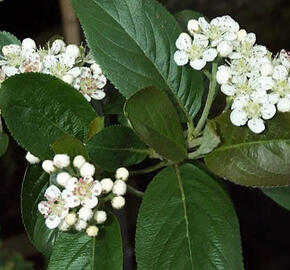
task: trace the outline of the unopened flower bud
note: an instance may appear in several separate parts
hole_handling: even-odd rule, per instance
[[[69,173],[65,172],[60,172],[62,173],[57,174],[56,180],[58,184],[64,187],[65,187],[66,184],[68,180],[72,178],[72,177]]]
[[[195,35],[194,34],[199,32],[200,30],[200,26],[198,21],[194,19],[192,19],[188,21],[188,23],[187,28],[191,35]]]
[[[51,53],[53,54],[57,54],[65,50],[66,45],[64,41],[59,39],[56,39],[52,44],[51,49]]]
[[[27,152],[26,156],[25,156],[27,161],[31,164],[36,164],[40,162],[40,159],[36,157],[29,152]]]
[[[72,84],[74,79],[72,75],[68,74],[67,74],[63,76],[62,79],[63,81],[69,84]]]
[[[290,112],[290,99],[288,98],[282,98],[282,100],[281,98],[277,104],[277,107],[278,111],[283,112]]]
[[[116,195],[121,196],[119,195],[124,195],[126,193],[127,187],[125,182],[121,180],[116,180],[113,187],[112,192]]]
[[[75,157],[73,161],[74,168],[75,167],[79,169],[83,166],[86,161],[84,157],[81,155],[79,155]]]
[[[93,176],[95,172],[95,168],[94,165],[91,164],[87,162],[86,162],[81,166],[80,171],[80,173],[82,177],[91,177]]]
[[[230,42],[226,41],[223,41],[219,43],[217,47],[217,51],[221,57],[228,57],[233,51],[233,46]]]
[[[237,37],[238,41],[242,41],[247,35],[247,34],[246,30],[242,29],[237,32]]]
[[[94,226],[89,226],[86,231],[87,235],[90,237],[96,237],[98,235],[98,231],[99,231],[98,227]]]
[[[77,219],[79,220],[75,223],[75,228],[77,231],[81,231],[85,229],[87,226],[87,222],[81,219]]]
[[[23,48],[28,50],[32,50],[36,49],[36,44],[34,40],[30,38],[27,38],[22,41],[22,46]]]
[[[97,211],[94,216],[95,221],[96,219],[97,224],[103,224],[107,219],[107,215],[105,211],[99,210],[101,211]]]
[[[124,207],[125,203],[125,198],[121,196],[117,196],[115,197],[111,200],[111,204],[114,209],[120,209]]]
[[[127,180],[129,176],[129,172],[126,168],[122,167],[120,168],[118,168],[115,174],[116,179],[125,181]]]
[[[52,173],[56,171],[56,169],[54,165],[53,161],[49,160],[45,160],[44,162],[43,160],[42,166],[43,170],[48,173],[50,173],[48,174]]]
[[[77,221],[77,217],[75,213],[70,213],[66,216],[65,221],[66,223],[71,226],[75,224]]]
[[[114,182],[113,184],[113,181],[109,178],[105,178],[101,180],[100,183],[101,184],[103,193],[108,193],[112,190]]]
[[[80,51],[78,46],[74,45],[70,44],[72,45],[68,45],[66,48],[66,49],[65,53],[68,54],[69,54],[75,57],[76,58],[80,56]]]
[[[217,73],[216,74],[216,78],[217,82],[221,85],[226,84],[228,83],[231,77],[231,73],[229,67],[224,66],[220,66],[218,69]]]
[[[70,226],[64,219],[59,225],[58,228],[60,231],[64,231],[64,232],[69,230]]]
[[[69,166],[70,162],[70,159],[68,155],[66,154],[56,154],[54,157],[53,161],[55,166],[58,168],[62,168],[61,169]]]
[[[85,221],[89,221],[93,216],[93,212],[90,208],[84,207],[82,207],[78,212],[78,214],[79,218]]]

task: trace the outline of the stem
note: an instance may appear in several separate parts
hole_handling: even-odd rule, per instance
[[[196,127],[195,132],[195,136],[198,136],[202,130],[207,120],[211,107],[215,97],[216,91],[216,79],[217,65],[219,65],[215,62],[213,62],[212,67],[212,71],[208,94],[205,106],[200,119]]]
[[[201,145],[202,141],[203,141],[203,137],[199,137],[201,138],[197,138],[195,139],[189,140],[188,145],[189,149],[196,147],[200,145]]]
[[[203,71],[203,72],[207,78],[211,81],[212,79],[212,75],[207,69]]]
[[[170,165],[170,163],[168,162],[161,162],[153,166],[149,167],[145,169],[134,171],[130,171],[130,175],[138,175],[145,174],[155,171],[159,169]]]
[[[127,189],[129,193],[134,195],[140,198],[142,198],[144,196],[144,192],[142,192],[136,189],[131,186],[127,185]]]

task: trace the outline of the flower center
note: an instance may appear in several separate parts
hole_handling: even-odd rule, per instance
[[[274,86],[272,90],[273,92],[278,94],[282,97],[284,97],[289,94],[290,94],[290,85],[289,85],[287,80],[279,80],[281,81],[276,81]]]
[[[249,102],[245,107],[244,109],[246,112],[248,116],[248,118],[259,118],[261,114],[260,111],[260,109],[261,105],[257,103],[251,102]]]
[[[97,86],[96,80],[94,78],[86,77],[87,78],[83,78],[80,83],[80,87],[81,91],[85,94],[93,94],[98,87]]]
[[[54,76],[62,78],[60,77],[62,77],[66,74],[68,70],[67,70],[66,66],[58,62],[59,63],[57,63],[53,66],[50,68],[50,71]]]
[[[59,197],[56,201],[51,201],[49,202],[50,214],[52,214],[60,217],[65,209],[66,208],[65,205],[64,201]]]
[[[92,196],[92,190],[93,182],[88,183],[88,182],[83,179],[80,179],[74,191],[74,195],[78,197],[81,201],[87,198],[93,197]]]
[[[203,52],[202,48],[196,45],[197,44],[192,44],[191,48],[187,51],[188,56],[190,60],[193,60],[198,59],[202,57],[202,52]]]

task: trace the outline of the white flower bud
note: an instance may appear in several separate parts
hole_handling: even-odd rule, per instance
[[[75,213],[70,213],[66,216],[65,221],[66,223],[71,226],[75,224],[77,221],[77,217]]]
[[[283,112],[290,112],[290,99],[288,98],[281,98],[277,104],[277,107],[278,111]]]
[[[220,85],[227,84],[231,78],[231,75],[230,68],[225,66],[220,66],[218,69],[217,73],[216,74],[216,79],[217,81]]]
[[[93,176],[95,172],[95,168],[94,165],[91,164],[87,162],[86,162],[81,166],[80,171],[80,173],[82,177],[91,177]]]
[[[97,236],[99,231],[98,227],[94,226],[89,226],[86,231],[87,235],[90,237],[95,237]]]
[[[262,76],[268,76],[272,74],[273,72],[273,66],[271,62],[267,62],[263,64],[262,63],[260,71]]]
[[[117,196],[115,197],[111,200],[111,204],[114,209],[120,209],[124,207],[125,203],[125,198],[121,196]]]
[[[121,180],[116,180],[113,187],[112,192],[116,195],[121,196],[119,195],[124,195],[126,193],[127,187],[125,182]]]
[[[198,21],[194,19],[192,19],[188,21],[187,28],[191,35],[195,35],[194,34],[199,32],[200,30],[200,26]]]
[[[120,168],[118,168],[115,174],[116,179],[120,180],[127,181],[127,180],[129,176],[129,172],[126,168],[122,167]]]
[[[58,228],[60,231],[64,231],[64,232],[69,230],[70,226],[69,223],[68,225],[64,219],[59,225]]]
[[[43,160],[42,166],[43,170],[48,173],[50,173],[48,174],[52,173],[56,171],[56,169],[54,165],[53,161],[49,160],[45,160],[44,162]]]
[[[31,164],[36,164],[40,163],[40,159],[36,157],[29,152],[27,152],[26,156],[25,156],[27,161]]]
[[[87,226],[87,222],[81,219],[78,219],[78,220],[75,225],[75,229],[78,231],[80,231],[84,230]]]
[[[63,81],[69,84],[72,84],[74,79],[72,75],[68,74],[67,74],[63,76],[62,79]]]
[[[61,169],[69,166],[70,164],[70,159],[68,155],[66,154],[56,154],[54,157],[53,161],[55,166],[56,166],[56,167]]]
[[[65,187],[66,184],[68,180],[72,178],[72,177],[69,173],[65,172],[60,172],[62,173],[57,174],[56,180],[58,184],[64,187]]]
[[[93,211],[89,208],[85,207],[81,207],[79,211],[78,210],[78,214],[79,218],[85,221],[89,221],[93,216]]]
[[[57,54],[65,50],[66,45],[64,41],[59,39],[56,39],[52,44],[51,49],[51,53],[53,54]]]
[[[74,45],[70,44],[72,45],[68,45],[66,48],[66,49],[65,53],[68,54],[69,54],[75,57],[76,58],[80,56],[80,51],[78,46]]]
[[[226,41],[223,41],[219,43],[217,47],[217,51],[221,57],[228,57],[233,51],[233,46],[230,42]]]
[[[94,216],[95,221],[96,219],[97,224],[103,224],[107,219],[107,215],[105,211],[97,211]]]
[[[36,49],[36,44],[34,40],[30,38],[27,38],[22,41],[22,46],[23,48],[28,50],[32,50]]]
[[[246,30],[242,29],[237,32],[237,37],[238,41],[242,41],[247,35],[247,34]]]
[[[109,178],[105,178],[101,180],[100,183],[102,187],[102,192],[104,193],[108,193],[112,190],[114,182],[113,184],[113,181]]]
[[[74,168],[75,167],[79,169],[83,166],[86,161],[84,157],[80,155],[79,155],[75,157],[73,161]]]

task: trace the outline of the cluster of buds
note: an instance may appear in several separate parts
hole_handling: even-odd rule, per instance
[[[221,86],[221,91],[228,96],[228,102],[231,102],[231,111],[230,119],[233,124],[237,126],[242,126],[247,125],[252,132],[257,133],[262,133],[265,129],[265,121],[273,118],[277,111],[284,112],[290,112],[290,80],[289,76],[290,66],[290,55],[283,49],[278,56],[273,57],[271,52],[264,46],[256,44],[256,35],[253,33],[247,33],[244,29],[240,29],[239,24],[229,16],[221,16],[207,22],[205,18],[201,17],[197,20],[193,19],[188,22],[188,30],[190,34],[184,33],[180,34],[176,42],[177,50],[175,53],[174,58],[177,65],[186,65],[188,62],[193,69],[200,70],[204,68],[207,62],[215,61],[216,57],[225,58],[225,64],[219,66],[216,76],[216,80]]]
[[[119,168],[115,173],[115,182],[110,178],[104,178],[99,181],[94,178],[95,172],[95,166],[86,161],[84,157],[80,155],[76,156],[72,161],[67,154],[56,154],[52,160],[46,160],[42,162],[42,167],[45,172],[54,176],[50,178],[53,182],[46,190],[44,196],[47,200],[39,202],[38,207],[40,213],[44,216],[46,226],[50,229],[57,228],[62,231],[76,230],[77,231],[86,231],[89,236],[97,236],[100,225],[104,224],[107,218],[107,214],[104,210],[104,206],[107,201],[111,201],[111,206],[115,209],[119,209],[123,208],[125,204],[125,200],[124,196],[126,192],[127,188],[126,182],[129,176],[129,171],[125,168]],[[26,157],[28,161],[34,164],[40,161],[29,152]]]
[[[90,54],[85,52],[85,49],[81,46],[79,47],[75,45],[66,45],[63,40],[57,39],[51,45],[47,45],[47,48],[37,48],[35,41],[29,38],[23,40],[21,45],[13,44],[3,46],[2,51],[3,56],[0,57],[0,85],[6,78],[20,73],[33,72],[38,72],[48,74],[55,76],[69,84],[82,93],[89,102],[93,99],[102,100],[105,96],[104,87],[107,81],[106,77],[104,76],[100,67],[92,58]]]

